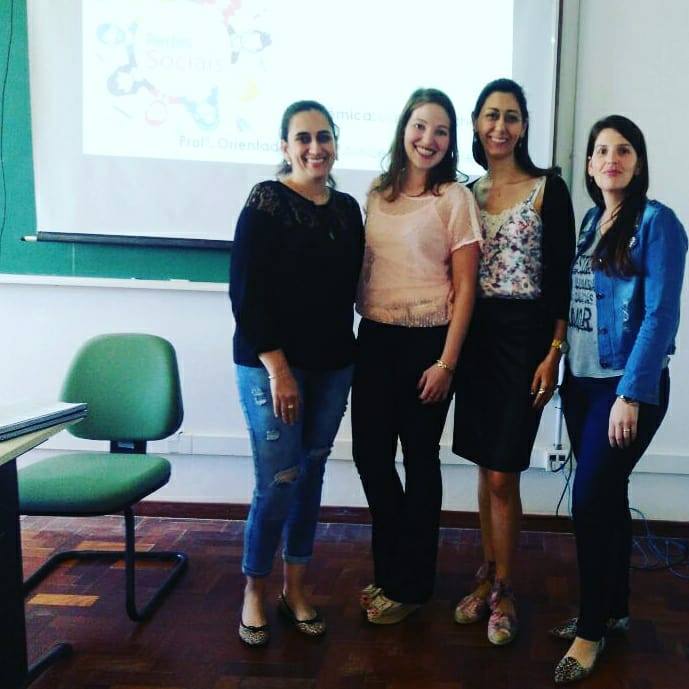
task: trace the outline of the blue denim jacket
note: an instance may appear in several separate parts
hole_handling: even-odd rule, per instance
[[[653,404],[658,404],[660,375],[666,356],[674,353],[680,314],[680,300],[688,241],[685,230],[673,211],[657,201],[648,201],[630,243],[631,259],[640,274],[629,277],[606,275],[604,271],[594,271],[594,277],[598,314],[598,342],[600,363],[603,368],[625,369],[617,388],[618,394]],[[602,209],[595,207],[588,211],[583,221],[577,248],[577,257],[592,244]]]

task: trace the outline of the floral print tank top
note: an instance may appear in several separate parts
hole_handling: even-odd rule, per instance
[[[480,209],[480,218],[484,240],[479,268],[479,296],[512,299],[538,299],[541,295],[542,255],[542,219],[533,204],[545,182],[546,178],[541,176],[536,182],[530,193],[524,200],[497,214],[492,214]],[[477,194],[478,182],[474,187],[474,194]]]

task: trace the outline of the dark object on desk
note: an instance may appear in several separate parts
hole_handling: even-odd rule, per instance
[[[0,407],[0,442],[62,423],[66,423],[83,418],[87,413],[87,405],[83,403],[72,404],[63,402],[41,405],[31,404],[21,405],[12,405],[8,407]]]
[[[183,411],[176,356],[172,345],[162,338],[144,334],[114,334],[99,336],[88,341],[77,354],[67,375],[62,397],[65,401],[78,400],[88,403],[89,417],[69,430],[73,435],[84,438],[110,441],[110,453],[84,452],[65,454],[34,463],[20,470],[18,475],[20,513],[27,515],[92,516],[123,512],[125,519],[125,552],[99,551],[67,551],[56,554],[25,581],[25,592],[30,591],[62,562],[70,559],[89,560],[98,559],[125,560],[127,614],[134,622],[146,619],[183,572],[187,564],[187,555],[177,552],[135,552],[133,505],[168,482],[170,475],[170,463],[163,457],[146,454],[146,441],[165,438],[175,432],[182,423]],[[135,560],[173,561],[174,566],[150,600],[141,609],[137,608],[135,590]]]

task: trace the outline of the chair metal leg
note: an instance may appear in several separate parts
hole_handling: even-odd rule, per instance
[[[128,616],[134,621],[142,621],[148,618],[154,610],[175,584],[186,568],[188,563],[188,556],[182,552],[172,551],[135,552],[134,516],[130,506],[124,510],[125,522],[125,562],[126,584],[126,605]],[[168,575],[149,600],[141,609],[137,609],[135,590],[135,560],[147,560],[171,562],[175,563]]]
[[[24,688],[28,687],[33,682],[46,670],[55,662],[72,654],[73,650],[72,646],[67,643],[58,643],[49,651],[41,657],[32,665],[28,669],[24,683]]]
[[[97,560],[116,561],[124,559],[125,567],[126,608],[129,618],[135,621],[143,621],[149,618],[153,612],[184,572],[188,563],[188,558],[185,553],[174,551],[135,552],[134,516],[132,510],[129,506],[124,510],[125,526],[125,551],[78,550],[64,551],[55,554],[24,582],[24,594],[26,595],[63,562],[73,559],[84,561]],[[141,608],[137,608],[136,597],[135,565],[137,560],[172,562],[174,565],[162,583],[147,602]]]

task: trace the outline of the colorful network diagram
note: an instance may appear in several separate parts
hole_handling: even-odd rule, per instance
[[[101,47],[101,59],[116,63],[105,79],[105,89],[117,101],[112,105],[125,117],[141,117],[146,124],[153,127],[160,127],[170,120],[171,109],[181,108],[202,132],[217,130],[221,119],[221,89],[231,90],[235,97],[225,100],[246,103],[259,97],[259,89],[254,78],[233,69],[249,59],[253,60],[251,70],[257,69],[255,58],[272,46],[271,35],[261,27],[263,16],[251,3],[241,0],[167,0],[170,5],[174,2],[205,6],[206,11],[214,10],[224,29],[226,40],[224,55],[205,62],[200,58],[191,56],[184,58],[184,49],[189,37],[169,36],[152,38],[150,32],[142,37],[143,30],[140,21],[135,20],[128,24],[105,22],[96,27],[96,38]],[[193,68],[217,74],[217,83],[209,83],[202,94],[185,93],[185,82],[181,80],[177,91],[168,78],[164,87],[150,75],[156,72],[155,58],[161,61],[166,60],[171,69],[178,65],[181,72]],[[246,118],[239,112],[234,112],[235,131],[246,131],[249,125]],[[135,97],[139,100],[143,95],[146,99],[144,106],[133,109],[125,103]],[[154,50],[156,41],[169,49],[167,53]],[[239,77],[240,83],[227,84],[228,75]],[[225,113],[225,118],[233,116],[229,113]],[[202,37],[196,37],[202,43]]]

